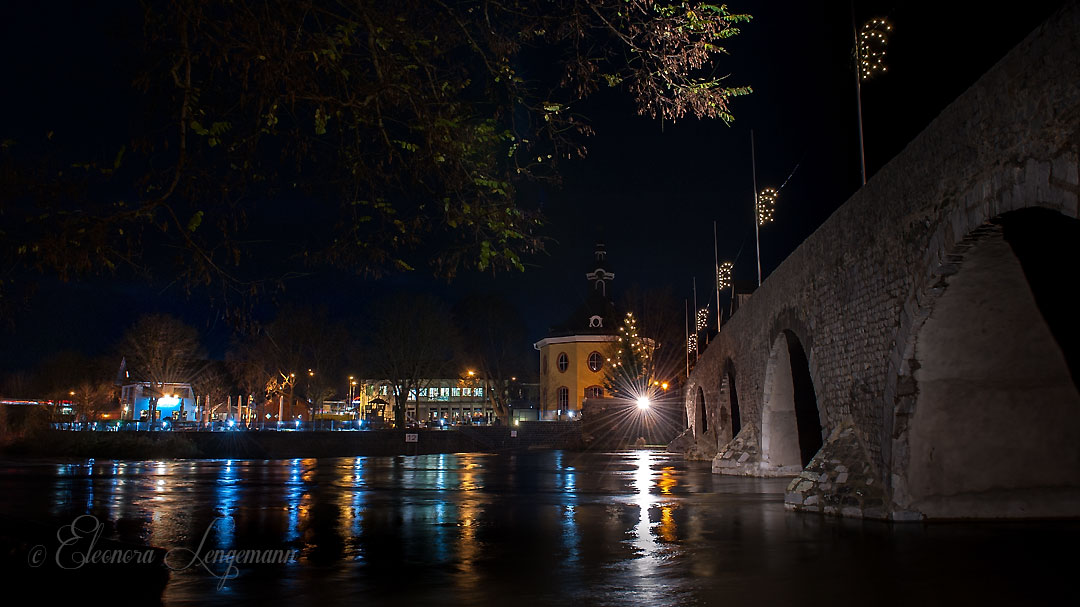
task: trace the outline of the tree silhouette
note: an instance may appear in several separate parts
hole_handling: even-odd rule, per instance
[[[539,216],[516,203],[515,187],[523,179],[557,180],[558,162],[584,155],[583,137],[593,132],[580,106],[596,89],[620,87],[635,100],[639,113],[671,120],[690,115],[731,121],[730,100],[750,89],[728,84],[717,68],[727,42],[750,16],[730,13],[723,5],[645,0],[506,0],[502,2],[399,0],[392,2],[282,2],[181,0],[143,5],[143,37],[121,52],[142,59],[135,92],[113,91],[133,108],[55,137],[53,125],[27,124],[24,137],[0,140],[1,256],[6,270],[4,289],[42,270],[65,277],[123,269],[175,279],[188,287],[212,285],[221,298],[247,297],[315,267],[335,266],[365,275],[427,266],[450,277],[460,268],[523,269],[523,258],[541,247]],[[104,55],[98,63],[111,69],[120,62]],[[104,142],[104,147],[88,152],[85,141]]]
[[[463,361],[478,373],[478,381],[483,383],[485,397],[498,417],[506,423],[509,412],[510,387],[514,377],[525,376],[533,361],[527,356],[530,351],[524,323],[514,306],[502,296],[493,294],[475,294],[464,298],[454,307],[454,320],[461,336]]]
[[[119,349],[122,354],[131,379],[149,383],[151,395],[149,413],[152,424],[156,417],[157,399],[164,395],[164,385],[172,383],[190,383],[203,363],[199,334],[195,329],[175,317],[165,314],[151,314],[142,317],[125,333],[119,344]]]
[[[402,294],[385,298],[377,302],[372,313],[372,329],[369,335],[368,367],[373,376],[389,381],[393,388],[395,423],[399,428],[405,425],[406,404],[410,394],[418,394],[419,389],[428,387],[431,380],[458,376],[455,357],[459,339],[449,311],[441,301],[429,295],[412,295]]]

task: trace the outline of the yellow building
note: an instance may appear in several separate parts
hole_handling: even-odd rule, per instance
[[[610,299],[610,284],[616,275],[606,268],[606,252],[603,244],[597,244],[591,271],[585,273],[590,287],[584,302],[565,323],[552,329],[548,336],[533,345],[540,353],[540,419],[573,419],[579,416],[583,401],[588,398],[601,398],[608,395],[604,384],[605,372],[613,355],[617,329],[615,311]]]

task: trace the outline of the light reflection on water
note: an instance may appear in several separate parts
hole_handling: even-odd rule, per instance
[[[1063,587],[1076,563],[1051,559],[1041,544],[1073,545],[1080,537],[1077,523],[903,526],[836,520],[784,512],[781,496],[787,480],[712,476],[706,463],[686,462],[666,452],[587,453],[553,452],[510,455],[460,454],[329,459],[76,462],[41,464],[0,464],[0,489],[7,514],[64,523],[80,513],[92,513],[107,523],[107,536],[165,547],[196,548],[205,534],[207,549],[297,549],[299,562],[283,566],[248,566],[220,592],[205,571],[174,572],[164,595],[166,604],[230,604],[241,598],[268,604],[472,604],[562,605],[571,600],[587,605],[832,604],[838,599],[874,597],[877,604],[1033,602],[1032,588],[1051,593]]]

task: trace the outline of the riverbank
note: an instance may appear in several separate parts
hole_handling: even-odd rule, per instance
[[[523,422],[517,427],[457,427],[446,430],[411,429],[407,430],[332,431],[128,432],[87,432],[40,430],[14,440],[0,448],[0,454],[7,457],[67,457],[113,459],[223,458],[261,459],[340,457],[379,455],[406,455],[469,452],[508,452],[545,449],[584,449],[586,445],[579,422]]]

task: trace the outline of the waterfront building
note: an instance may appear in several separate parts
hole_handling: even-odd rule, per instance
[[[609,397],[603,385],[605,367],[611,364],[617,338],[616,313],[611,299],[612,283],[616,275],[610,269],[604,244],[598,243],[594,248],[593,261],[585,275],[588,282],[588,289],[584,301],[565,322],[551,329],[548,336],[533,345],[540,354],[540,418],[547,420],[564,420],[579,417],[585,399]]]
[[[151,410],[153,410],[153,421],[157,423],[198,422],[195,396],[191,384],[180,382],[171,382],[160,384],[145,381],[125,383],[121,388],[121,407],[122,419],[143,423],[151,421]]]

